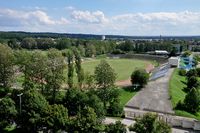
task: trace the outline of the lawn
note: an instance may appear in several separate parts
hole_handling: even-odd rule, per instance
[[[178,103],[180,99],[181,100],[183,101],[185,97],[186,93],[183,90],[184,87],[186,87],[186,78],[184,76],[180,76],[178,73],[178,70],[180,69],[175,69],[171,78],[170,83],[170,90],[169,90],[170,92],[171,100],[173,107],[174,108],[175,108],[177,103]],[[185,111],[179,110],[174,109],[176,114],[176,115],[188,117],[195,118],[199,120],[200,120],[200,112],[195,115]]]
[[[117,81],[122,80],[127,80],[130,76],[133,71],[137,68],[146,68],[144,67],[148,66],[146,65],[152,63],[149,61],[133,59],[105,59],[111,66],[115,71],[117,74]],[[96,66],[100,63],[100,59],[92,59],[94,60],[87,61],[82,64],[82,66],[85,72],[89,72],[89,73],[93,74]]]
[[[122,106],[124,107],[129,100],[135,95],[137,91],[132,91],[131,89],[133,88],[129,87],[127,88],[120,88],[120,101]]]

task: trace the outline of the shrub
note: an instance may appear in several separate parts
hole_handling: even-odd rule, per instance
[[[185,96],[184,103],[186,110],[189,112],[195,113],[199,111],[200,107],[199,109],[200,103],[200,94],[198,90],[194,88],[192,88],[190,92]]]
[[[197,72],[196,69],[190,69],[186,74],[187,78],[189,78],[193,76],[197,76]]]
[[[125,54],[125,52],[123,52],[123,51],[119,49],[114,49],[116,50],[113,50],[112,54]]]
[[[200,78],[200,68],[196,68],[198,78],[199,76]]]
[[[118,121],[114,124],[112,123],[106,126],[105,133],[126,133],[126,130],[125,125],[124,125],[119,121]]]
[[[161,120],[160,122],[157,118],[158,116],[154,114],[150,113],[148,113],[146,114],[141,118],[136,119],[136,123],[135,124],[130,126],[129,129],[131,131],[133,131],[137,133],[171,133],[171,127],[167,124]]]
[[[132,74],[131,77],[131,81],[133,85],[136,84],[137,84],[141,87],[145,86],[147,83],[149,78],[149,74],[143,69],[137,69],[139,70],[135,70]]]
[[[115,99],[115,100],[111,102],[107,112],[109,113],[107,114],[110,114],[112,116],[117,116],[115,117],[119,116],[122,116],[123,108],[120,104],[120,103],[118,99]]]
[[[186,71],[185,69],[180,69],[179,72],[180,77],[181,76],[185,76],[187,72]]]

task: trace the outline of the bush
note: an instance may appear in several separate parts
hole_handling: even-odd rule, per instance
[[[200,84],[197,77],[193,76],[191,76],[191,77],[187,79],[187,87],[185,89],[186,92],[190,91],[193,87],[196,88],[198,88]]]
[[[117,117],[118,116],[122,116],[123,108],[120,104],[119,100],[117,99],[115,99],[115,100],[111,102],[107,112],[108,112],[109,115]]]
[[[184,103],[185,107],[188,112],[194,113],[198,112],[200,108],[199,109],[200,103],[200,94],[198,90],[194,88],[192,88],[190,92],[185,96]]]
[[[190,69],[186,74],[186,75],[188,79],[193,76],[197,77],[195,76],[197,76],[197,72],[196,69]]]
[[[196,68],[197,76],[200,77],[200,68]]]
[[[112,53],[113,54],[125,54],[125,52],[123,52],[123,51],[119,49],[115,49]]]
[[[171,127],[167,124],[161,120],[160,122],[157,118],[158,116],[154,114],[150,113],[148,113],[146,114],[141,118],[136,119],[136,123],[135,124],[130,126],[129,129],[131,131],[133,131],[137,133],[171,133]]]
[[[141,87],[145,86],[147,83],[149,78],[149,74],[143,69],[137,69],[139,70],[135,70],[132,74],[131,77],[131,81],[133,85],[136,84],[137,84]]]
[[[106,126],[105,133],[126,133],[126,130],[125,125],[124,125],[119,121],[118,121],[114,124],[112,123]]]
[[[186,71],[185,69],[180,69],[179,72],[180,77],[181,76],[185,76],[187,72]]]

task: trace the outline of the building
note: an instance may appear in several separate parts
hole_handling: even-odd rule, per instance
[[[168,60],[170,66],[173,67],[179,67],[180,59],[179,57],[170,57]]]
[[[158,55],[168,55],[169,53],[167,51],[163,50],[155,50],[155,54]]]
[[[106,39],[105,35],[102,35],[102,36],[101,40],[105,40]]]

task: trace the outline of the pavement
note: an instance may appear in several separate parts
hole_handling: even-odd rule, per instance
[[[126,107],[132,108],[136,108],[140,110],[144,110],[156,112],[170,114],[174,114],[174,112],[171,103],[168,91],[169,87],[169,81],[171,76],[174,69],[172,68],[170,68],[164,77],[162,77],[154,81],[150,81],[146,86],[145,88],[144,88],[135,95],[126,105]]]

